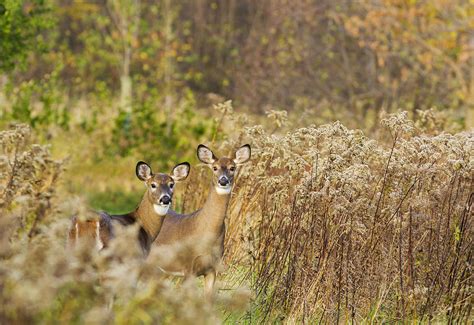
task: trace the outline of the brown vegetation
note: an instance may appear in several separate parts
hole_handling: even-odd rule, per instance
[[[453,135],[437,132],[429,123],[408,121],[405,113],[386,116],[382,121],[391,143],[369,139],[360,131],[347,129],[339,123],[296,129],[283,136],[268,134],[262,126],[242,128],[233,138],[223,142],[219,152],[233,149],[246,139],[250,139],[253,150],[252,164],[243,167],[237,178],[229,209],[225,247],[225,268],[218,283],[222,289],[234,288],[234,304],[247,301],[235,287],[249,285],[255,294],[250,310],[236,319],[251,321],[273,321],[278,319],[292,322],[325,320],[330,322],[400,320],[464,322],[471,318],[472,286],[473,205],[474,195],[472,151],[474,144],[472,131]],[[163,276],[156,266],[160,259],[186,255],[186,246],[161,257],[153,253],[144,261],[137,246],[129,243],[127,238],[137,239],[134,226],[101,255],[81,248],[71,256],[64,249],[68,216],[83,206],[70,199],[59,205],[53,186],[63,163],[51,160],[45,147],[28,144],[29,129],[18,125],[15,130],[2,132],[2,172],[9,181],[2,184],[2,260],[0,269],[2,280],[2,307],[0,315],[3,321],[21,321],[54,319],[84,321],[97,317],[104,322],[123,319],[190,322],[215,320],[220,317],[202,298],[193,281],[176,286]],[[199,207],[205,199],[208,185],[205,171],[198,167],[187,183],[180,201],[185,212]],[[220,301],[228,303],[226,290],[219,293]],[[225,317],[236,318],[226,309]],[[113,308],[107,308],[114,295]]]
[[[226,260],[231,274],[245,264],[247,272],[241,277],[250,280],[257,297],[256,303],[267,321],[278,318],[297,322],[323,320],[334,322],[400,320],[408,319],[421,321],[433,319],[456,322],[466,321],[471,315],[472,289],[473,202],[474,198],[473,165],[474,138],[472,131],[453,135],[442,133],[426,135],[434,130],[421,120],[415,124],[402,113],[385,117],[381,122],[392,139],[390,144],[369,139],[360,131],[347,129],[339,123],[296,129],[282,137],[269,134],[260,126],[243,129],[237,141],[230,141],[222,147],[231,148],[244,138],[251,139],[254,152],[253,164],[242,171],[231,203],[226,242]],[[430,112],[419,112],[423,117],[432,116]]]
[[[9,0],[0,5],[0,323],[62,322],[139,323],[290,322],[472,322],[473,182],[474,60],[473,5],[465,0],[401,1],[397,0],[341,1],[276,0],[122,1]],[[130,227],[99,254],[80,245],[73,254],[65,250],[67,228],[71,215],[86,215],[89,208],[120,214],[134,210],[143,190],[131,171],[137,160],[145,160],[166,171],[177,161],[189,160],[193,166],[189,179],[175,191],[173,209],[184,214],[202,207],[208,194],[209,172],[197,164],[195,149],[199,143],[208,143],[224,156],[245,142],[252,146],[252,161],[238,173],[227,213],[223,270],[216,280],[220,289],[215,306],[209,306],[192,280],[176,284],[155,266],[189,256],[189,243],[162,253],[152,250],[145,261],[136,242],[137,228]],[[245,312],[235,310],[249,302],[249,292],[252,300]]]

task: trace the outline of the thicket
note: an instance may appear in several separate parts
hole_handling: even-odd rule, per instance
[[[247,195],[240,206],[236,203],[240,218],[232,223],[239,228],[245,224],[248,228],[243,234],[248,240],[255,279],[255,288],[265,302],[265,310],[270,313],[282,306],[289,319],[301,320],[314,318],[340,322],[356,321],[362,315],[371,321],[412,319],[422,321],[441,316],[437,319],[460,323],[469,319],[472,306],[472,249],[473,241],[472,212],[474,196],[473,169],[473,133],[441,134],[431,137],[417,131],[412,122],[406,119],[406,113],[387,117],[381,121],[391,134],[392,144],[388,147],[367,138],[359,131],[349,130],[338,123],[324,126],[298,129],[280,139],[269,136],[256,127],[246,131],[254,139],[253,146],[261,149],[255,167],[241,187]],[[229,233],[236,233],[230,226]]]

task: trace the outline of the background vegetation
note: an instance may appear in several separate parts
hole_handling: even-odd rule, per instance
[[[1,322],[66,322],[169,323],[354,322],[408,321],[465,322],[472,319],[473,174],[474,30],[471,1],[406,1],[378,0],[356,3],[341,1],[171,1],[115,0],[94,2],[47,0],[0,0],[0,238]],[[253,162],[241,170],[232,198],[227,224],[225,266],[221,276],[219,298],[214,307],[202,300],[195,282],[179,284],[161,276],[154,267],[162,257],[153,255],[144,263],[129,241],[134,229],[121,235],[114,247],[102,255],[84,248],[72,254],[63,246],[70,216],[90,207],[114,213],[133,210],[144,189],[133,173],[137,159],[149,161],[154,169],[166,172],[179,161],[192,162],[191,178],[178,188],[175,209],[188,212],[201,206],[207,194],[209,174],[195,159],[195,147],[202,141],[223,155],[247,141],[253,148]]]

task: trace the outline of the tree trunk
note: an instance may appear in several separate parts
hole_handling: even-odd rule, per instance
[[[121,49],[118,55],[121,55],[120,88],[120,109],[127,113],[131,113],[132,109],[132,81],[130,67],[131,66],[133,47],[137,38],[140,18],[140,0],[132,0],[124,1],[112,0],[108,3],[107,7],[109,14],[114,24],[121,36]]]
[[[172,57],[170,54],[170,44],[173,38],[172,31],[173,14],[170,0],[164,0],[164,14],[165,24],[164,28],[165,42],[165,62],[164,73],[165,93],[164,106],[166,121],[166,135],[170,137],[173,121],[173,87],[172,82],[174,70],[174,62]]]
[[[470,89],[467,100],[466,110],[466,119],[465,121],[466,125],[466,129],[469,129],[474,128],[474,55],[471,55],[470,76]],[[474,32],[471,32],[470,37],[470,45],[469,47],[470,49],[471,54],[474,49]]]
[[[4,108],[6,109],[0,109],[0,119],[2,119],[6,114],[7,100],[5,92],[5,88],[8,82],[8,76],[5,74],[0,74],[0,107]]]
[[[132,82],[130,74],[131,49],[129,46],[128,46],[124,51],[124,55],[122,65],[122,74],[120,78],[120,83],[121,87],[120,92],[120,107],[124,112],[131,113],[132,109],[131,110],[132,102]]]

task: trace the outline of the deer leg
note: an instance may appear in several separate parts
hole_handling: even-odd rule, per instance
[[[214,286],[216,277],[216,273],[215,270],[212,270],[204,276],[204,286],[205,294],[207,299],[212,300],[214,296]]]
[[[113,293],[109,298],[108,296],[107,309],[109,311],[113,311],[113,308],[115,300],[115,293]]]

